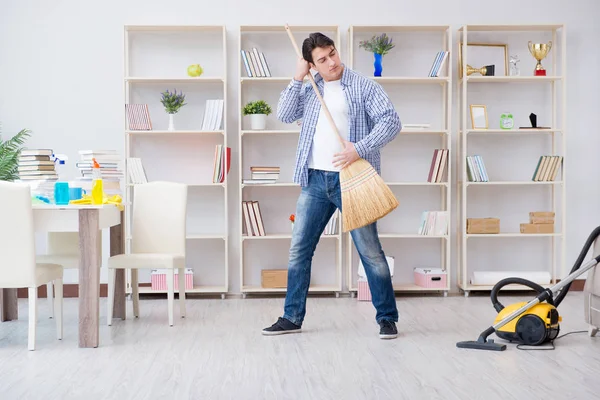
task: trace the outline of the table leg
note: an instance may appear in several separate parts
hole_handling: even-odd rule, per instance
[[[100,284],[101,250],[100,242],[101,234],[99,227],[99,209],[80,209],[79,214],[80,261],[79,278],[79,347],[98,347],[99,343],[99,318]]]
[[[0,322],[10,321],[18,319],[18,306],[17,289],[0,289]]]
[[[113,317],[116,318],[126,319],[126,310],[125,269],[117,269],[116,272],[115,289],[115,293],[113,309]],[[124,218],[123,213],[121,211],[120,224],[110,228],[110,255],[113,256],[125,253],[124,252]]]

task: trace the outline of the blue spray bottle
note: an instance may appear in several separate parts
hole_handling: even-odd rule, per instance
[[[58,179],[55,183],[54,190],[54,201],[56,205],[68,205],[70,200],[69,182],[65,180],[65,163],[68,158],[64,155],[54,155],[55,161],[55,169],[58,175]]]

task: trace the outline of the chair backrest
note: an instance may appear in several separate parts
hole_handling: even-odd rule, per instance
[[[186,184],[159,181],[136,185],[134,189],[132,223],[132,253],[165,253],[181,255],[185,255],[186,243],[187,194],[188,189]]]
[[[79,232],[49,232],[47,236],[47,254],[52,255],[79,255],[80,251],[79,246]]]
[[[2,225],[0,229],[0,287],[10,287],[14,288],[27,287],[35,283],[35,271],[36,265],[34,223],[31,202],[31,188],[26,184],[0,181],[0,221]]]

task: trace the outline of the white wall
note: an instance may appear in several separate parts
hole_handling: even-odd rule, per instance
[[[306,3],[265,0],[259,3],[228,0],[210,3],[194,1],[124,1],[109,0],[97,3],[71,0],[51,1],[0,2],[0,119],[5,137],[27,126],[35,133],[27,144],[32,147],[50,147],[75,159],[78,150],[86,148],[113,148],[124,152],[123,119],[123,24],[226,24],[228,31],[229,66],[228,77],[230,144],[234,156],[230,180],[238,181],[237,158],[238,96],[237,89],[237,42],[239,25],[286,23],[293,25],[339,24],[342,34],[341,48],[345,50],[347,26],[353,24],[449,24],[457,28],[462,24],[565,23],[568,31],[567,152],[568,174],[567,241],[567,270],[572,264],[589,232],[598,224],[600,213],[597,200],[600,190],[594,171],[596,149],[600,147],[599,78],[597,72],[600,58],[596,45],[600,32],[596,19],[600,12],[600,3],[593,0],[572,1],[550,0],[543,2],[511,0],[493,4],[487,10],[477,0],[418,2],[336,0],[316,6]],[[237,186],[233,183],[228,207],[236,213],[231,214],[230,289],[234,293],[239,291],[237,210],[238,198]],[[525,263],[543,268],[544,257],[531,253]],[[455,104],[453,121],[455,129],[458,125],[457,108]],[[455,252],[451,261],[456,270]],[[402,120],[411,120],[410,116],[401,115]],[[76,174],[72,163],[71,173]]]

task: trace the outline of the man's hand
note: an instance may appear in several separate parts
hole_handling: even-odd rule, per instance
[[[298,81],[303,81],[303,80],[309,72],[310,67],[308,62],[304,59],[303,58],[299,58],[297,59],[296,72],[294,76],[294,79]]]
[[[346,167],[352,163],[360,158],[355,148],[354,143],[348,141],[344,141],[344,150],[340,152],[335,154],[333,160],[333,165],[342,169]]]

